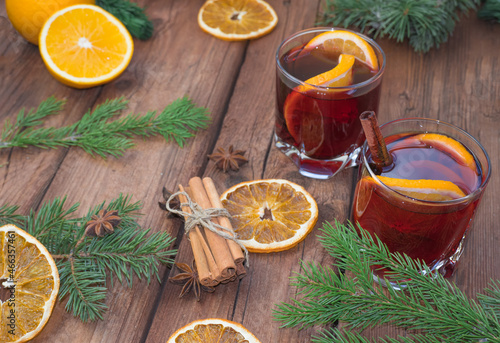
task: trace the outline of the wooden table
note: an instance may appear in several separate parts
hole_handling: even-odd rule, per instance
[[[140,0],[155,23],[155,36],[146,42],[135,40],[135,51],[131,64],[121,77],[106,86],[77,91],[59,84],[46,70],[36,47],[19,38],[7,19],[3,2],[0,8],[0,74],[1,122],[14,119],[19,109],[34,107],[51,95],[68,100],[64,113],[51,119],[48,124],[56,127],[75,123],[88,109],[108,99],[123,96],[130,100],[129,111],[143,113],[151,109],[161,109],[173,100],[186,95],[211,111],[212,122],[208,130],[199,133],[182,149],[159,138],[141,140],[121,158],[93,158],[78,148],[50,150],[34,149],[0,149],[0,204],[19,204],[21,214],[40,207],[41,203],[67,194],[67,204],[81,202],[81,215],[91,206],[125,193],[144,203],[140,224],[155,231],[166,231],[177,238],[178,254],[175,261],[190,262],[191,248],[181,232],[180,222],[166,219],[158,204],[163,186],[173,189],[180,183],[185,184],[192,176],[211,176],[221,192],[240,181],[267,178],[284,178],[302,185],[315,197],[319,205],[320,216],[317,226],[326,221],[347,220],[357,169],[347,169],[329,181],[317,181],[301,176],[291,161],[275,148],[273,138],[275,103],[274,78],[274,55],[279,42],[295,31],[313,26],[323,0],[269,1],[278,13],[280,23],[272,33],[258,40],[247,42],[226,42],[210,36],[199,29],[196,18],[203,0]],[[482,290],[491,279],[500,279],[500,268],[497,262],[500,233],[498,229],[500,201],[500,158],[500,25],[477,20],[474,13],[460,22],[447,43],[425,55],[415,53],[406,43],[398,44],[393,41],[378,40],[388,57],[378,119],[382,122],[412,116],[436,118],[459,126],[478,138],[490,155],[493,174],[476,217],[460,267],[452,280],[471,297]],[[280,329],[271,314],[274,304],[294,297],[297,290],[290,286],[288,278],[300,270],[299,260],[328,264],[333,261],[318,242],[315,229],[306,240],[291,250],[272,254],[251,254],[251,268],[241,281],[218,286],[213,294],[203,294],[201,302],[196,302],[192,293],[179,299],[180,286],[168,282],[170,268],[161,269],[162,284],[135,281],[132,290],[115,284],[106,301],[109,308],[102,321],[85,324],[64,310],[64,303],[58,303],[47,326],[34,342],[164,342],[178,328],[195,319],[213,317],[226,318],[243,324],[263,342],[309,342],[314,330]],[[239,172],[221,173],[206,157],[218,147],[231,146],[245,150],[249,161]],[[395,333],[391,327],[374,330],[366,334]]]

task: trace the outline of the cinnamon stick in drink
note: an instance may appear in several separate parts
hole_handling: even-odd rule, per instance
[[[211,203],[213,208],[223,208],[222,202],[220,201],[220,197],[217,191],[214,183],[212,179],[208,177],[206,177],[202,180]],[[228,240],[227,243],[236,264],[245,260],[245,257],[241,248],[236,242]],[[232,230],[232,226],[229,218],[225,217],[219,217],[218,220],[220,225],[224,227],[228,228]],[[226,233],[231,234],[230,231]]]
[[[217,265],[221,271],[221,281],[229,279],[236,274],[236,266],[233,258],[225,239],[217,234],[205,228],[204,232]],[[197,177],[189,179],[189,187],[190,185],[193,200],[204,209],[212,208],[211,203],[206,192],[203,184],[201,178]],[[218,220],[214,219],[212,221],[218,224]]]
[[[366,140],[372,154],[372,158],[374,162],[378,165],[382,167],[386,167],[390,166],[393,162],[391,154],[388,151],[383,137],[374,111],[366,111],[360,114],[360,118],[361,124],[366,137]]]

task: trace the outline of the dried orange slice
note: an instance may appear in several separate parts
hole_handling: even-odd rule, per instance
[[[416,139],[425,144],[433,147],[450,155],[454,160],[463,165],[467,166],[476,172],[477,169],[475,160],[472,154],[467,150],[463,144],[452,138],[445,135],[434,133],[424,133],[411,137],[414,139]]]
[[[450,181],[436,180],[427,180],[423,179],[419,180],[413,180],[393,178],[381,176],[378,176],[379,180],[387,186],[396,191],[412,198],[429,201],[445,201],[457,199],[465,196],[465,193],[456,185]]]
[[[221,196],[222,203],[232,216],[232,223],[237,236],[250,252],[273,252],[282,251],[293,247],[303,240],[313,228],[317,220],[318,214],[318,208],[315,200],[304,188],[287,180],[269,179],[243,182],[232,187],[224,192]]]
[[[25,342],[36,336],[43,328],[49,319],[59,290],[59,274],[55,263],[52,257],[45,247],[37,240],[33,236],[13,225],[0,226],[0,265],[2,286],[9,290],[10,297],[1,304],[0,331],[0,342]]]
[[[214,342],[255,343],[261,343],[250,331],[248,331],[245,327],[238,323],[223,319],[211,318],[209,319],[197,320],[192,322],[176,331],[168,340],[167,343],[207,343]]]
[[[262,0],[207,0],[201,8],[198,15],[198,23],[202,30],[218,38],[225,40],[234,41],[252,39],[258,38],[272,31],[277,24],[278,18],[273,8],[266,2]]]
[[[100,85],[111,81],[118,77],[127,67],[131,59],[134,48],[132,38],[125,26],[115,17],[98,6],[90,5],[74,5],[61,10],[53,14],[45,23],[40,34],[39,45],[41,55],[49,72],[58,80],[66,85],[78,88],[87,88]]]
[[[358,60],[368,65],[374,71],[379,70],[377,57],[371,45],[358,35],[352,32],[344,30],[336,30],[322,33],[310,40],[304,48],[303,53],[313,50],[317,50],[319,56],[337,56],[340,54],[348,54],[353,56]]]

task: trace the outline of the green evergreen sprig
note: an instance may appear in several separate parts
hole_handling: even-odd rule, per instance
[[[167,106],[162,112],[150,111],[143,116],[136,114],[131,114],[115,119],[127,107],[127,102],[122,98],[109,100],[97,106],[93,111],[89,111],[77,122],[71,125],[58,128],[50,127],[39,127],[47,117],[60,113],[65,102],[51,97],[41,103],[36,110],[32,109],[26,115],[24,109],[19,112],[14,123],[7,119],[0,135],[0,149],[3,148],[36,146],[42,148],[52,148],[78,146],[91,155],[98,155],[104,158],[108,155],[118,157],[123,155],[124,151],[134,146],[133,141],[133,136],[146,137],[160,135],[164,137],[167,142],[174,141],[182,148],[187,139],[194,136],[195,132],[208,126],[209,121],[208,112],[205,108],[198,107],[187,97],[177,99]]]
[[[480,10],[478,12],[478,17],[485,20],[492,20],[498,22],[500,22],[500,0],[485,0],[484,4]]]
[[[143,8],[134,3],[127,0],[97,0],[96,4],[112,14],[120,20],[125,26],[133,37],[143,40],[151,38],[153,31],[153,22],[148,17]]]
[[[170,249],[174,239],[168,234],[164,232],[153,233],[149,230],[142,229],[137,222],[142,206],[140,202],[132,202],[130,196],[121,195],[107,204],[104,202],[90,209],[84,217],[73,216],[80,206],[75,204],[66,209],[66,198],[58,198],[43,204],[37,212],[32,210],[27,216],[15,215],[16,206],[3,205],[0,209],[0,223],[11,223],[14,215],[16,224],[37,238],[48,250],[56,261],[60,277],[59,300],[68,299],[66,309],[85,322],[101,319],[108,307],[105,302],[108,288],[113,286],[113,280],[117,279],[121,284],[131,287],[135,276],[148,282],[154,277],[160,282],[159,267],[163,264],[172,264],[177,250]],[[103,237],[85,237],[85,224],[103,208],[117,211],[122,220],[113,233]]]
[[[375,38],[386,37],[401,42],[408,39],[411,46],[418,52],[427,52],[432,48],[437,48],[448,39],[449,35],[452,33],[459,18],[458,12],[465,12],[472,9],[476,9],[481,0],[421,0],[417,1],[411,0],[325,0],[324,18],[318,24],[346,27],[355,27],[366,32]]]
[[[400,254],[391,254],[383,243],[358,226],[358,231],[351,225],[345,226],[336,221],[334,226],[326,222],[322,230],[324,234],[320,240],[325,249],[335,258],[337,270],[310,263],[303,263],[303,273],[294,276],[292,284],[298,288],[301,299],[292,299],[290,303],[279,303],[274,311],[275,319],[281,321],[285,327],[309,327],[313,325],[334,325],[338,320],[347,323],[347,327],[340,332],[336,329],[324,331],[314,342],[372,342],[362,336],[359,331],[369,327],[386,324],[394,325],[409,330],[409,336],[393,338],[385,337],[372,340],[377,342],[500,342],[500,282],[493,282],[485,291],[485,295],[479,294],[477,302],[469,298],[455,285],[451,283],[438,274],[432,272],[422,263]],[[373,282],[371,269],[374,265],[392,269],[391,277],[400,280],[406,280],[407,287],[402,291],[384,287]],[[345,269],[346,274],[338,272]]]

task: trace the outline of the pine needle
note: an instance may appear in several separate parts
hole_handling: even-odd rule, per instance
[[[96,5],[101,7],[115,16],[124,24],[132,36],[141,40],[146,40],[152,37],[153,31],[153,22],[148,17],[142,8],[135,3],[125,0],[97,0]]]
[[[207,127],[209,122],[208,111],[204,108],[195,106],[193,102],[186,97],[175,100],[158,115],[153,110],[143,116],[132,114],[115,119],[127,107],[127,102],[122,98],[109,100],[97,106],[93,111],[89,111],[75,124],[59,128],[47,127],[39,127],[47,116],[59,113],[62,109],[64,102],[51,97],[46,100],[35,110],[31,110],[25,116],[24,109],[20,111],[14,124],[7,120],[0,135],[0,148],[20,147],[25,148],[31,146],[47,149],[76,146],[81,148],[87,153],[105,158],[109,155],[116,157],[122,156],[124,152],[134,146],[133,140],[134,136],[147,137],[159,135],[163,136],[167,142],[174,141],[182,148],[187,139],[193,137],[196,132]]]
[[[370,34],[375,38],[386,37],[401,42],[407,39],[416,52],[427,52],[432,48],[437,48],[446,41],[452,33],[459,18],[458,12],[465,12],[476,9],[480,0],[421,0],[417,1],[411,0],[325,0],[324,18],[318,24],[345,27],[355,27]]]
[[[483,7],[478,11],[478,17],[485,20],[490,20],[498,22],[500,22],[500,0],[486,0],[484,3]]]
[[[161,283],[159,272],[162,264],[172,264],[176,251],[170,248],[174,240],[170,235],[164,232],[151,233],[149,229],[142,229],[137,222],[142,206],[140,202],[132,202],[130,196],[121,195],[107,204],[103,202],[93,207],[82,217],[74,217],[74,213],[78,210],[80,204],[74,204],[67,209],[66,198],[58,198],[43,204],[37,212],[32,211],[26,216],[16,214],[17,206],[3,205],[0,209],[0,223],[14,223],[36,237],[55,258],[60,277],[59,300],[67,299],[66,309],[85,322],[101,319],[107,309],[106,296],[115,278],[123,285],[132,286],[134,278],[150,282],[153,276]],[[91,217],[104,208],[117,211],[122,220],[113,233],[103,237],[85,237],[85,226]]]
[[[311,263],[303,263],[303,273],[295,276],[291,284],[299,290],[300,299],[293,299],[288,303],[278,304],[273,312],[275,319],[281,322],[284,327],[309,327],[315,325],[332,325],[339,321],[347,323],[347,327],[340,332],[333,330],[323,332],[321,336],[315,338],[314,342],[371,342],[357,333],[364,329],[380,325],[394,325],[408,330],[410,336],[393,338],[383,337],[373,341],[383,342],[500,342],[500,282],[493,282],[485,291],[485,295],[478,295],[479,302],[469,299],[461,290],[438,274],[432,272],[422,263],[400,254],[391,254],[383,243],[359,227],[357,231],[352,225],[345,226],[336,221],[334,226],[328,223],[324,224],[320,241],[325,248],[335,259],[337,273],[327,267]],[[391,288],[386,289],[373,282],[371,268],[375,265],[393,270],[391,274],[394,279],[406,280],[407,287],[402,292]],[[338,270],[344,270],[353,277],[347,277]]]

